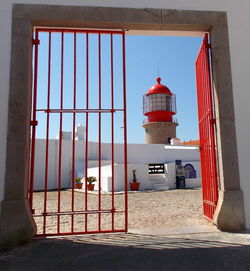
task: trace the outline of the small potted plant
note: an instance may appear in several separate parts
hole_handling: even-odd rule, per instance
[[[95,184],[93,183],[97,181],[97,178],[93,176],[89,176],[88,178],[87,176],[87,182],[88,182],[87,186],[87,190],[91,191],[95,190],[94,189]]]
[[[75,185],[77,189],[82,189],[82,184],[81,179],[83,178],[79,177],[76,177],[75,180]]]
[[[138,191],[139,190],[140,182],[137,182],[136,175],[136,169],[133,169],[133,182],[130,182],[130,185],[131,191]]]

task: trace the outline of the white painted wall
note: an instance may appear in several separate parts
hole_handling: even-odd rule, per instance
[[[36,139],[35,162],[35,169],[34,186],[34,190],[44,190],[45,174],[45,161],[46,139]],[[53,140],[49,140],[48,179],[48,189],[56,189],[58,186],[59,164],[59,141],[55,139]],[[72,144],[71,140],[62,140],[61,173],[61,188],[66,188],[70,187],[71,183],[72,175]],[[85,141],[75,141],[75,177],[83,177],[85,174]],[[89,156],[88,167],[96,167],[98,164],[98,155],[97,148],[98,144],[94,142],[89,142]],[[110,161],[103,160],[102,165],[110,164]]]
[[[186,179],[186,183],[184,184],[186,184],[186,188],[200,188],[201,186],[201,178],[195,178],[197,179],[190,178],[192,179]]]
[[[112,172],[111,165],[107,165],[101,167],[101,188],[102,191],[106,191],[107,192],[113,190],[111,189],[112,185],[112,178],[111,180]],[[98,179],[99,173],[99,169],[98,167],[88,168],[88,176],[93,176],[97,177],[97,181],[93,184],[95,184],[94,190],[98,190],[99,184],[99,177]],[[115,187],[114,191],[118,191]]]
[[[132,174],[133,169],[136,169],[136,177],[138,182],[140,182],[140,186],[139,190],[152,189],[152,183],[150,183],[149,179],[148,168],[148,164],[128,164],[128,189],[130,189],[129,187],[129,183],[132,182],[133,178],[133,172]],[[114,167],[114,191],[124,191],[124,164],[115,164]],[[111,169],[111,165],[107,166],[103,166],[101,169],[102,182],[101,187],[102,185],[102,191],[109,192],[112,190],[112,180],[111,176],[112,174]],[[96,176],[98,180],[98,174],[99,169],[100,168],[96,167],[88,170],[89,176]],[[98,190],[98,181],[95,184],[95,190]]]
[[[175,163],[171,163],[165,164],[165,174],[161,174],[149,175],[148,170],[148,164],[138,164],[128,163],[128,189],[130,190],[129,184],[133,179],[133,169],[136,169],[136,177],[138,182],[140,182],[140,186],[139,191],[155,189],[155,184],[159,183],[161,184],[165,183],[171,189],[176,189],[176,184]],[[114,164],[114,191],[124,191],[124,164]],[[111,179],[112,172],[111,165],[101,167],[101,174],[102,178],[101,187],[102,191],[108,192],[112,191],[112,177]],[[193,165],[198,174],[196,179],[186,179],[186,188],[196,188],[201,187],[201,178],[199,173],[200,169],[200,162],[194,161],[183,162],[183,166],[184,164],[189,163]],[[88,171],[89,176],[94,176],[98,179],[99,167],[89,168]],[[98,181],[95,184],[95,190],[98,190]]]
[[[0,200],[3,199],[5,169],[6,147],[7,120],[8,108],[9,80],[10,56],[11,32],[11,7],[13,3],[47,4],[66,5],[79,5],[98,6],[121,7],[146,8],[161,8],[191,10],[201,10],[226,11],[228,15],[229,35],[232,71],[234,96],[235,116],[237,132],[237,141],[239,162],[241,187],[244,192],[246,223],[247,228],[250,228],[250,184],[248,180],[250,175],[250,168],[248,164],[250,149],[249,133],[250,121],[249,115],[250,105],[250,90],[249,92],[250,80],[249,74],[250,68],[250,60],[249,56],[250,40],[250,19],[249,15],[250,5],[250,0],[242,0],[238,1],[232,0],[188,0],[157,0],[153,1],[145,0],[136,1],[132,0],[123,1],[107,0],[2,0],[0,4],[0,80],[0,151]]]
[[[136,170],[139,167],[147,168],[149,163],[164,163],[174,161],[178,159],[185,161],[199,161],[199,152],[196,150],[189,147],[184,147],[181,149],[165,149],[165,145],[133,144],[128,144],[128,157],[129,167],[134,165]],[[46,139],[36,139],[35,162],[35,167],[34,190],[44,190],[45,174],[45,161]],[[59,162],[59,142],[56,138],[52,140],[49,140],[48,179],[48,189],[56,189],[58,186]],[[71,186],[72,172],[72,140],[62,140],[61,178],[61,188],[67,188]],[[75,141],[75,177],[85,177],[85,141]],[[89,142],[88,176],[99,176],[96,172],[98,165],[98,143],[94,142]],[[111,177],[111,145],[103,142],[102,147],[102,159],[101,163],[102,167],[102,177]],[[123,164],[123,157],[124,153],[123,144],[115,144],[115,164]],[[121,178],[117,181],[117,185],[120,187],[120,179],[122,180],[123,169],[121,165],[116,165],[115,170],[115,178]],[[143,174],[140,179],[145,179]],[[130,178],[131,171],[128,176]]]
[[[175,185],[176,179],[176,167],[174,162],[163,165],[165,166],[165,168],[166,175],[165,176],[166,182],[167,182],[170,189],[172,189],[176,188],[176,183]]]
[[[186,161],[191,161],[200,160],[200,155],[198,151],[189,147],[184,147],[181,149],[176,149],[170,146],[166,150],[164,144],[128,144],[128,159],[129,163],[145,163],[143,162],[152,163],[163,163],[173,161],[180,159]],[[115,160],[118,164],[123,162],[123,144],[115,144]],[[103,159],[111,160],[111,151],[110,144],[103,144],[103,151],[105,155]]]

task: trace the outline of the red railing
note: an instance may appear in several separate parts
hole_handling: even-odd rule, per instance
[[[205,35],[203,42],[196,61],[197,94],[198,102],[198,112],[199,124],[200,144],[201,168],[202,181],[203,201],[204,216],[210,220],[212,220],[217,205],[218,197],[217,165],[216,161],[215,140],[215,123],[213,107],[213,98],[212,93],[211,82],[210,61],[208,35]]]
[[[172,118],[172,121],[170,122],[174,123],[178,123],[178,119],[176,118]],[[143,119],[143,124],[151,123],[147,120],[149,119]]]
[[[127,232],[128,227],[127,166],[126,91],[125,35],[125,31],[111,31],[107,30],[36,28],[33,41],[34,46],[33,75],[33,96],[31,120],[31,148],[29,202],[37,224],[43,229],[38,232],[38,236],[78,234],[109,232]],[[90,114],[98,114],[98,122],[96,127],[98,142],[98,188],[97,192],[98,200],[97,208],[90,207],[87,186],[87,177],[84,184],[85,191],[82,198],[83,204],[82,210],[76,209],[75,178],[76,141],[75,136],[75,131],[77,118],[80,114],[84,115],[86,129],[84,158],[82,162],[84,167],[85,177],[89,176],[88,172],[90,129]],[[115,199],[115,178],[114,174],[115,152],[115,113],[122,113],[124,132],[123,136],[124,144],[124,209],[116,208]],[[112,177],[111,207],[107,209],[102,203],[102,149],[103,129],[102,118],[103,114],[110,114],[111,159]],[[65,114],[71,114],[72,118],[71,167],[71,183],[70,188],[71,198],[66,210],[62,208],[63,197],[62,186],[62,177],[63,145],[62,133]],[[35,165],[37,130],[37,125],[43,125],[43,121],[38,118],[37,114],[45,113],[46,119],[44,127],[45,133],[44,179],[43,200],[43,208],[39,207],[34,194],[34,189],[36,182]],[[50,162],[51,116],[58,116],[58,124],[59,130],[58,147],[57,180],[57,193],[54,199],[55,207],[48,206],[49,189],[48,184],[50,180],[49,171],[51,167]],[[98,95],[94,105],[90,103],[91,84],[93,79],[90,75],[90,65],[93,58],[90,54],[91,46],[96,49],[98,68],[95,78],[98,82]],[[70,77],[65,71],[65,59],[71,52],[73,56],[73,61],[72,71],[73,75],[72,92],[73,102],[70,108],[65,108],[64,103],[69,93],[65,86]],[[109,62],[110,84],[109,88],[110,96],[110,108],[104,108],[102,99],[107,92],[107,84],[104,91],[102,74],[106,67],[103,59],[103,55],[110,57]],[[78,87],[79,71],[78,59],[79,49],[83,44],[78,43],[80,38],[85,41],[85,53],[81,59],[85,64],[81,74],[82,79],[85,83],[85,89]],[[59,108],[52,107],[51,103],[55,97],[54,79],[58,77],[52,62],[60,67],[60,79],[58,100]],[[38,98],[45,94],[39,82],[39,77],[45,77],[46,72],[47,88],[46,92],[47,100],[42,106]],[[102,214],[111,214],[109,229],[102,229]],[[88,228],[89,215],[97,215],[96,230]],[[41,44],[46,52],[47,62],[46,67],[38,65],[39,60],[45,56],[39,51]],[[123,227],[116,228],[115,214],[124,214]],[[66,231],[62,226],[62,216],[70,216],[70,230]],[[84,92],[85,98],[85,107],[78,107],[78,94]],[[56,219],[56,228],[48,230],[47,219],[51,217]],[[121,60],[120,75],[115,69],[114,65],[118,52]],[[57,45],[60,55],[57,61],[52,49],[53,43],[57,41]],[[75,220],[76,215],[84,215],[84,222],[80,227]],[[102,37],[109,38],[109,48],[102,46]],[[116,105],[115,94],[123,99],[122,105]],[[66,42],[67,34],[71,35],[72,49]],[[114,83],[117,76],[121,81],[121,86],[115,88]],[[94,34],[97,39],[97,44],[90,40]],[[115,46],[121,48],[115,52]],[[119,39],[114,42],[114,37],[119,37]],[[41,35],[47,39],[40,39]]]

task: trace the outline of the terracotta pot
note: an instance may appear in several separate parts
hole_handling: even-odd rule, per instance
[[[130,185],[130,190],[133,191],[138,191],[139,189],[139,187],[140,183],[138,182],[131,182]]]
[[[77,183],[75,184],[77,189],[82,189],[82,185],[84,184],[81,183]]]
[[[91,191],[95,190],[94,189],[95,184],[88,184],[87,186],[87,190]]]

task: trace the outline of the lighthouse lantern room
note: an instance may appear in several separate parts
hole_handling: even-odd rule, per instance
[[[145,129],[145,135],[146,143],[151,144],[170,144],[171,138],[176,138],[176,128],[178,124],[176,120],[172,117],[176,114],[176,101],[175,94],[172,93],[169,88],[161,83],[161,78],[159,77],[155,80],[157,80],[157,84],[150,88],[147,92],[143,97],[143,113],[148,118],[144,121],[143,126]]]

